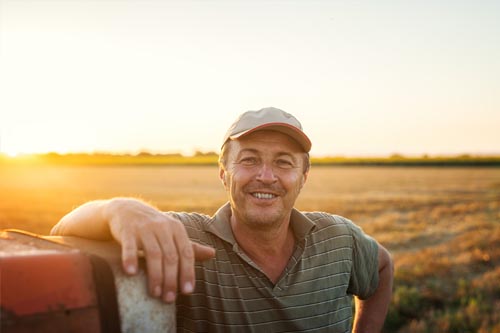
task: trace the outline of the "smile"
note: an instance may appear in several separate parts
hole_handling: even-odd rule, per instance
[[[259,199],[272,199],[277,197],[278,196],[270,193],[265,193],[255,192],[257,193],[252,193],[252,196]]]

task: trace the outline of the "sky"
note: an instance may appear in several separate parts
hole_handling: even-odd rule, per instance
[[[241,112],[273,106],[295,114],[313,143],[312,156],[344,156],[494,154],[500,154],[500,1],[383,1],[282,1],[66,0],[0,0],[0,153],[9,154],[54,152],[175,153],[191,154],[195,151],[219,151],[222,138],[228,127]]]

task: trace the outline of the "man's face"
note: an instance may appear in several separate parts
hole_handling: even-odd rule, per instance
[[[220,176],[228,193],[234,217],[238,223],[244,223],[251,227],[265,229],[282,223],[290,218],[291,211],[303,185],[307,177],[307,172],[304,168],[304,153],[298,144],[288,136],[279,132],[262,130],[255,132],[237,140],[230,142],[230,149],[227,156],[226,168],[221,168]]]

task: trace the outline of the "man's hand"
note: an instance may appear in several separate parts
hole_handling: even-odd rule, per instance
[[[182,223],[174,218],[139,200],[126,198],[118,198],[110,200],[90,202],[79,207],[68,214],[52,229],[51,234],[56,235],[69,235],[97,239],[108,239],[112,237],[122,245],[122,262],[124,270],[129,274],[135,274],[138,269],[138,257],[142,250],[146,259],[149,293],[155,297],[161,297],[166,302],[174,302],[178,291],[187,294],[193,292],[195,283],[194,268],[194,260],[207,260],[215,255],[214,248],[191,242]]]

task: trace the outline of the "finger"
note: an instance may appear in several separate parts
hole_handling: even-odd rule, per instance
[[[130,275],[136,274],[138,270],[137,267],[138,267],[137,248],[137,243],[134,235],[130,234],[132,233],[123,232],[121,236],[122,254],[121,252],[122,258],[122,265],[125,272]]]
[[[177,292],[178,271],[179,261],[179,256],[177,250],[175,246],[175,242],[171,239],[161,241],[161,243],[163,254],[162,260],[163,276],[163,300],[168,303],[171,303],[175,301]]]
[[[204,261],[212,258],[215,257],[215,249],[211,247],[200,244],[199,243],[191,242],[194,253],[195,259],[197,261]]]
[[[163,279],[162,283],[163,289],[163,300],[168,303],[171,303],[175,301],[178,290],[179,272],[179,259],[180,261],[179,249],[177,248],[175,239],[176,229],[183,228],[180,222],[172,221],[168,223],[157,224],[155,233],[162,250],[162,259]]]
[[[157,297],[161,296],[162,292],[163,271],[162,266],[162,259],[163,255],[161,247],[157,239],[153,233],[147,230],[143,230],[140,235],[140,238],[146,259],[147,274],[148,278],[148,283],[149,291],[152,296]]]
[[[194,265],[194,252],[192,244],[183,225],[179,224],[177,228],[175,228],[175,244],[178,250],[179,256],[179,279],[180,287],[181,291],[185,294],[191,293],[194,289],[195,280]]]
[[[179,279],[183,293],[186,294],[192,293],[194,289],[195,280],[194,263],[194,251],[190,241],[188,243],[184,243],[181,245],[179,245],[181,257],[180,263],[179,274]]]

